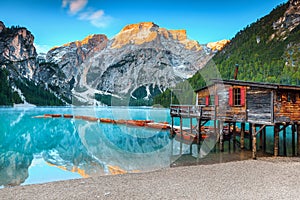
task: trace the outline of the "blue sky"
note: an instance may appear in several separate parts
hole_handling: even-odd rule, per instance
[[[175,0],[135,0],[131,1],[107,0],[5,0],[1,0],[0,7],[0,20],[4,22],[6,26],[18,25],[27,27],[32,32],[35,37],[35,45],[42,49],[46,49],[64,44],[71,41],[80,40],[90,34],[104,34],[111,38],[119,32],[125,25],[147,21],[152,21],[161,27],[169,29],[185,29],[189,38],[196,40],[202,44],[223,39],[231,39],[237,32],[253,22],[267,14],[279,4],[287,2],[287,0],[227,0],[183,0],[179,1]]]

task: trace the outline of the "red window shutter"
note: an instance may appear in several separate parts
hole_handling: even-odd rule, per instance
[[[233,106],[233,88],[229,88],[229,106]]]
[[[246,94],[246,90],[243,86],[243,88],[241,88],[241,106],[245,106],[245,98]]]
[[[209,106],[209,96],[206,96],[206,98],[205,105],[208,106]]]
[[[218,106],[219,104],[219,96],[217,95],[215,95],[215,105]]]

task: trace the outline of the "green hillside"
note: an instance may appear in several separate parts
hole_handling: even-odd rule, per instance
[[[242,31],[238,32],[228,45],[221,51],[217,53],[209,64],[201,70],[196,73],[193,77],[188,80],[193,89],[197,89],[209,84],[209,78],[220,78],[216,72],[215,73],[216,67],[219,71],[222,79],[233,79],[235,66],[237,63],[239,67],[238,79],[241,80],[276,83],[287,84],[293,84],[300,85],[300,71],[299,67],[300,51],[300,25],[296,26],[292,31],[288,31],[289,27],[285,27],[281,30],[275,29],[274,25],[284,14],[289,7],[289,3],[287,3],[277,7],[268,15],[258,20],[254,23],[245,27]],[[169,105],[170,99],[166,93],[164,93],[154,99],[154,103],[160,104],[165,106]]]

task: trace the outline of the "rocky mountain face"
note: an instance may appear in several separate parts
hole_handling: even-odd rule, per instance
[[[0,75],[1,79],[0,86],[0,105],[10,105],[22,103],[32,103],[36,105],[60,105],[64,103],[60,99],[60,94],[56,93],[38,80],[35,73],[45,66],[37,61],[37,54],[34,45],[34,36],[26,28],[13,26],[14,27],[7,28],[0,20]],[[53,65],[51,64],[47,64],[48,68]]]
[[[0,104],[9,105],[16,103],[28,102],[37,105],[59,105],[70,103],[83,105],[104,104],[111,105],[111,97],[115,98],[119,101],[134,101],[133,105],[150,105],[154,96],[192,76],[207,63],[214,54],[215,49],[199,43],[188,38],[185,30],[168,30],[150,22],[146,22],[125,26],[116,36],[111,39],[102,34],[91,35],[80,41],[71,42],[62,46],[52,48],[45,56],[37,55],[34,45],[34,37],[26,28],[20,27],[8,28],[0,21],[0,76],[6,80],[0,84],[1,89],[0,94],[2,100]]]
[[[177,83],[190,77],[203,67],[212,56],[209,50],[205,46],[201,46],[198,42],[188,39],[185,30],[169,30],[162,28],[151,22],[142,23],[129,25],[125,27],[113,38],[109,40],[105,35],[95,35],[89,36],[81,41],[73,42],[59,47],[55,47],[47,53],[47,62],[55,63],[63,74],[54,79],[45,79],[60,85],[72,83],[73,102],[79,102],[89,104],[94,104],[95,94],[104,95],[111,95],[119,98],[130,95],[134,99],[142,99],[147,100],[151,99],[154,93],[158,91],[163,92],[166,88],[174,86]],[[48,71],[38,71],[37,76],[47,76]]]
[[[273,29],[277,31],[271,35],[270,39],[277,38],[279,37],[284,40],[287,38],[288,34],[294,30],[300,23],[300,1],[298,0],[290,0],[289,3],[288,9],[285,12],[283,16],[279,18],[276,22],[273,23]]]
[[[5,63],[10,63],[14,65],[17,72],[22,76],[31,79],[33,78],[33,75],[36,68],[36,61],[35,59],[37,55],[34,45],[33,46],[34,36],[25,28],[17,27],[13,27],[9,29],[6,28],[3,22],[0,22],[0,63],[4,64]]]

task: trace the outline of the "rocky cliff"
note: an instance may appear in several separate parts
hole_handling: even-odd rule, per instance
[[[300,23],[300,0],[290,0],[289,3],[288,9],[285,11],[284,15],[279,18],[278,20],[273,23],[273,29],[277,31],[271,35],[270,40],[274,39],[275,38],[279,38],[283,40],[285,40],[288,36],[288,34],[292,32]]]
[[[162,28],[150,21],[126,26],[114,37],[110,41],[105,35],[96,35],[90,36],[82,41],[73,42],[50,50],[47,54],[47,61],[56,63],[64,74],[67,80],[74,78],[74,87],[72,87],[73,97],[73,101],[91,104],[94,102],[95,94],[109,94],[121,97],[121,96],[128,95],[135,99],[139,98],[148,99],[153,95],[151,91],[158,90],[163,91],[167,88],[173,86],[177,83],[190,77],[196,72],[203,67],[213,54],[207,54],[207,48],[200,45],[198,42],[188,39],[185,30],[169,30]],[[136,90],[141,90],[141,88],[146,91],[142,92],[145,96],[134,96]]]
[[[33,75],[36,68],[36,64],[35,59],[37,55],[34,45],[33,46],[34,36],[26,28],[18,27],[6,28],[3,22],[0,22],[0,63],[9,63],[13,64],[17,73],[24,77],[31,79],[33,78]]]
[[[10,105],[22,103],[29,105],[26,103],[32,103],[38,105],[59,105],[63,104],[59,98],[57,97],[62,95],[50,89],[52,85],[45,85],[38,80],[36,74],[44,65],[38,62],[37,61],[37,54],[34,45],[34,36],[26,28],[15,26],[9,28],[5,26],[3,22],[0,21],[0,74],[1,78],[0,87],[0,105]],[[48,68],[53,66],[52,64],[48,64]]]

